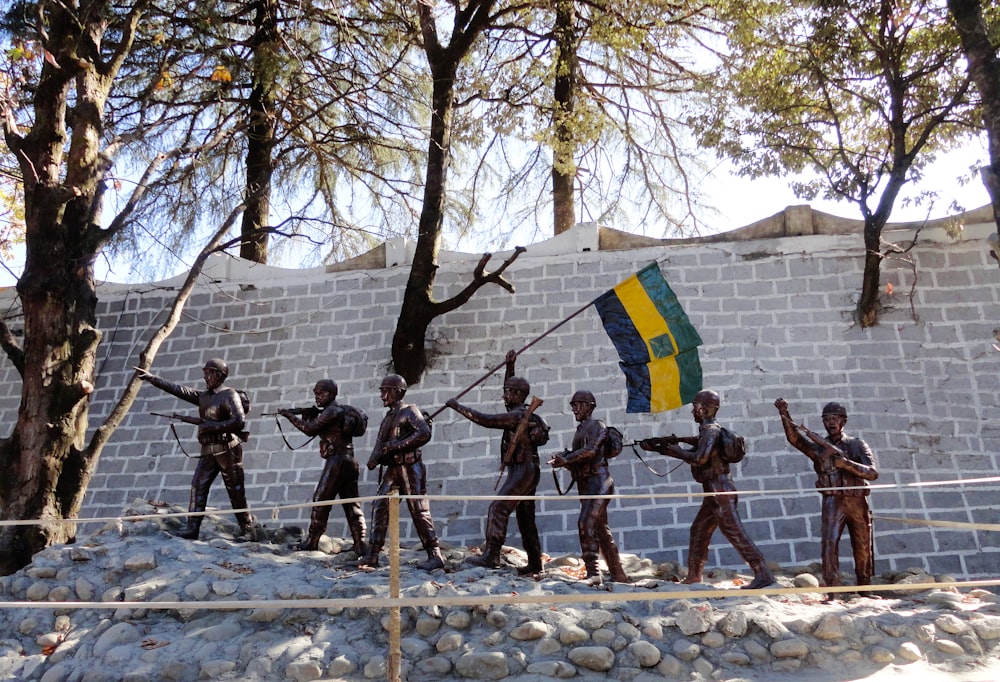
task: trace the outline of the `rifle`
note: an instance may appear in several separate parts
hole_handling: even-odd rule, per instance
[[[807,437],[823,449],[823,454],[827,454],[833,457],[838,457],[846,459],[850,459],[845,452],[818,434],[809,429],[804,424],[796,424],[789,416],[781,415],[783,420],[789,423]]]
[[[282,410],[291,414],[300,416],[314,412],[318,412],[318,408],[314,406],[307,407],[297,407]],[[264,412],[261,416],[280,416],[280,412]]]
[[[199,417],[195,417],[174,413],[166,414],[164,413],[150,412],[151,415],[170,419],[171,420],[175,420],[194,425],[200,425],[204,421]]]
[[[531,415],[544,401],[537,397],[533,397],[524,415],[520,421],[510,442],[507,449],[502,458],[498,472],[498,476],[494,486],[494,490],[498,488],[503,473],[511,458],[518,443],[524,436],[528,428]]]
[[[164,413],[150,412],[151,415],[161,417],[167,418],[173,421],[180,421],[189,424],[198,426],[202,424],[204,420],[199,417],[194,417],[177,413],[172,413],[168,414]],[[243,442],[247,442],[250,435],[248,431],[244,430],[233,433]],[[175,439],[177,436],[176,431],[174,431]],[[170,428],[173,429],[172,423]]]

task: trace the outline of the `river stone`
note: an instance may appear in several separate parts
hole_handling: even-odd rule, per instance
[[[605,672],[609,670],[614,666],[615,660],[615,654],[610,648],[599,646],[586,646],[572,649],[569,653],[570,660],[575,664],[586,669],[601,672]]]
[[[745,635],[747,631],[748,625],[746,614],[740,610],[732,610],[725,614],[717,624],[718,630],[728,637],[733,638],[739,638]]]
[[[468,652],[459,657],[455,664],[455,671],[463,677],[480,680],[485,679],[501,679],[508,676],[510,672],[506,655],[502,652]]]
[[[849,617],[838,614],[827,614],[821,618],[812,633],[814,637],[823,640],[831,640],[843,638],[845,635],[845,621],[849,621]]]
[[[108,628],[98,639],[95,643],[93,649],[94,656],[101,657],[113,648],[119,645],[137,642],[141,639],[141,634],[140,630],[130,623],[124,622],[119,622]]]
[[[542,661],[530,664],[526,667],[526,672],[530,674],[560,679],[568,679],[577,676],[577,671],[574,667],[563,661]]]
[[[951,635],[962,635],[971,632],[971,627],[964,621],[952,614],[944,614],[935,619],[935,626],[939,629]]]
[[[286,678],[290,678],[295,682],[311,682],[323,677],[323,669],[319,662],[314,660],[309,660],[305,661],[294,661],[288,665],[285,671]]]
[[[661,661],[661,653],[659,649],[651,643],[644,641],[635,641],[627,647],[629,651],[635,658],[641,667],[646,668],[655,666]]]
[[[773,642],[770,647],[770,652],[777,658],[801,658],[807,656],[809,652],[808,645],[803,641],[796,638],[781,640]]]
[[[565,645],[572,645],[589,639],[589,635],[586,630],[574,624],[567,623],[560,626],[558,633],[558,638],[561,643]]]
[[[444,653],[458,650],[463,644],[464,640],[463,635],[457,632],[447,632],[438,639],[436,646],[436,650],[440,653]]]
[[[971,626],[979,638],[983,640],[989,640],[1000,639],[1000,616],[981,616],[970,622]]]
[[[701,653],[701,647],[697,644],[686,640],[680,639],[675,642],[672,648],[674,655],[685,661],[692,661],[698,657]]]
[[[962,647],[957,642],[946,639],[938,639],[934,641],[935,647],[944,654],[951,656],[957,656],[965,653]]]
[[[906,661],[911,662],[919,661],[923,657],[919,647],[915,644],[911,642],[903,642],[898,648],[896,653],[898,657]]]
[[[532,641],[540,639],[544,637],[548,634],[548,627],[545,623],[538,621],[530,621],[512,629],[510,633],[510,637],[515,640],[522,641]]]

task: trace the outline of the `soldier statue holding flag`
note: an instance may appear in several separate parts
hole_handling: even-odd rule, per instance
[[[538,447],[548,441],[549,426],[534,410],[543,402],[536,397],[529,405],[525,404],[531,388],[527,380],[514,375],[517,352],[512,350],[506,354],[506,370],[503,391],[503,399],[507,412],[496,414],[486,414],[460,404],[456,399],[447,400],[446,405],[474,423],[487,428],[502,429],[500,471],[508,474],[498,492],[499,496],[534,496],[540,477]],[[535,500],[495,499],[489,507],[486,524],[484,554],[467,558],[469,564],[498,569],[501,565],[500,551],[505,540],[510,515],[514,511],[528,561],[527,565],[517,569],[520,575],[538,574],[542,571],[542,550],[535,519]]]

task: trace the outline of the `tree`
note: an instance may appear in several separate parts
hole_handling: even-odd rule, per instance
[[[512,292],[514,288],[502,278],[502,272],[520,254],[519,249],[496,271],[488,273],[484,270],[490,254],[483,257],[475,271],[473,280],[458,294],[444,301],[434,300],[433,291],[442,236],[448,172],[451,160],[453,123],[458,69],[470,53],[473,45],[495,18],[490,16],[495,0],[470,0],[464,7],[456,3],[452,8],[453,22],[447,44],[441,42],[433,9],[428,3],[417,3],[416,10],[420,41],[432,78],[430,122],[423,198],[414,255],[392,344],[393,369],[411,383],[419,381],[428,363],[424,340],[432,319],[464,305],[479,288],[490,282],[500,284]]]
[[[863,328],[876,324],[880,307],[880,264],[884,257],[881,236],[903,184],[917,177],[934,155],[968,133],[974,108],[968,99],[969,78],[962,67],[962,55],[954,31],[948,27],[944,8],[929,0],[800,0],[790,3],[763,0],[749,5],[733,1],[719,6],[729,45],[720,70],[719,87],[712,90],[710,115],[695,121],[703,141],[733,160],[742,174],[752,177],[813,171],[819,179],[792,185],[799,197],[847,200],[858,206],[864,219],[864,274],[856,314]]]
[[[968,61],[968,71],[980,94],[983,126],[987,134],[990,164],[981,169],[982,179],[990,197],[995,223],[1000,237],[1000,59],[997,55],[1000,45],[996,17],[994,17],[994,28],[991,32],[985,18],[980,0],[948,0],[948,7],[961,41],[962,47]]]

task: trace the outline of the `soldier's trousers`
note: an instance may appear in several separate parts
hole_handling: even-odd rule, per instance
[[[841,584],[841,574],[839,566],[839,542],[845,526],[848,530],[854,557],[857,585],[870,585],[873,572],[872,539],[869,506],[866,497],[860,496],[832,495],[824,495],[822,499],[821,532],[821,554],[823,578],[826,586],[836,586]]]
[[[426,471],[422,461],[411,464],[394,465],[387,467],[377,492],[378,498],[373,502],[372,513],[373,519],[371,536],[369,542],[369,553],[378,553],[384,546],[389,524],[389,503],[386,497],[392,488],[397,488],[400,495],[426,495]],[[413,524],[425,550],[430,551],[439,545],[430,511],[429,500],[424,499],[408,499],[407,504]]]
[[[247,509],[247,504],[244,480],[243,453],[241,445],[235,445],[222,452],[213,454],[203,454],[198,459],[191,485],[189,507],[190,512],[205,512],[212,483],[221,474],[233,509]],[[234,515],[243,529],[252,524],[253,518],[249,512],[238,512]],[[189,525],[192,521],[199,526],[203,517],[188,519]]]
[[[715,530],[719,529],[740,555],[752,567],[758,566],[764,561],[762,553],[753,541],[748,536],[739,516],[737,505],[738,500],[735,494],[705,497],[690,529],[689,550],[689,568],[694,567],[699,573],[707,558],[711,537]],[[735,493],[735,488],[728,476],[721,476],[703,483],[703,491],[708,492],[724,492]]]
[[[325,461],[324,466],[312,498],[313,502],[333,500],[339,495],[343,499],[357,498],[359,494],[359,466],[354,455],[341,453],[328,456]],[[365,521],[360,501],[341,504],[352,536],[356,544],[365,540]],[[319,537],[326,530],[332,505],[313,506],[308,534],[311,537]]]
[[[595,561],[599,552],[603,554],[614,579],[620,579],[623,575],[618,548],[609,527],[607,511],[610,498],[581,500],[581,509],[578,519],[578,530],[582,556],[585,562],[589,560]],[[582,476],[577,479],[579,494],[583,496],[598,495],[613,495],[615,491],[613,480],[603,468],[596,475]]]
[[[499,551],[506,538],[510,514],[515,511],[518,527],[524,548],[528,556],[529,566],[541,567],[541,545],[537,528],[535,514],[536,505],[534,500],[520,500],[498,499],[490,504],[487,517],[485,535],[487,547]],[[540,479],[540,467],[537,460],[508,465],[506,478],[497,495],[534,496]]]

